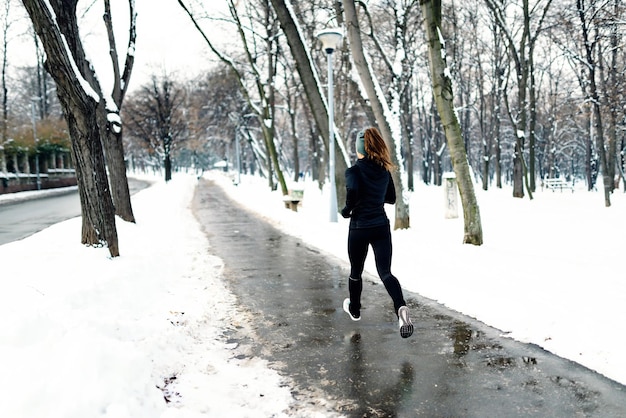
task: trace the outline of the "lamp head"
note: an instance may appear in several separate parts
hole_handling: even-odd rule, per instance
[[[329,54],[333,53],[334,51],[339,45],[343,37],[341,31],[337,29],[324,29],[326,30],[319,31],[316,36],[322,42],[322,46],[326,53]]]

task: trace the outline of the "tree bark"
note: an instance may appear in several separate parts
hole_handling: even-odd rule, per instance
[[[107,109],[107,135],[104,141],[104,146],[106,154],[106,162],[109,169],[111,192],[116,215],[126,221],[135,223],[135,219],[132,208],[127,176],[122,135],[123,133],[120,115],[123,100],[129,84],[134,61],[134,44],[136,39],[134,1],[129,0],[130,23],[128,53],[126,57],[123,76],[120,72],[118,56],[113,27],[109,0],[105,0],[105,13],[103,17],[107,31],[109,43],[109,48],[113,70],[114,82],[111,96],[115,105],[114,108]]]
[[[82,217],[82,244],[97,246],[107,245],[111,256],[119,256],[118,240],[115,222],[115,214],[109,188],[102,146],[102,133],[106,128],[101,126],[104,113],[104,102],[90,65],[86,59],[79,35],[76,14],[77,0],[23,0],[24,5],[29,14],[36,32],[41,40],[47,55],[46,68],[56,82],[58,95],[68,124],[72,145],[80,196]],[[54,16],[48,6],[48,2],[52,6]],[[90,85],[86,80],[94,80]]]
[[[463,208],[464,220],[464,235],[463,242],[475,245],[482,245],[483,241],[481,221],[464,144],[459,123],[454,110],[452,85],[445,59],[445,51],[442,44],[443,40],[440,29],[441,17],[441,0],[420,0],[423,14],[428,46],[431,77],[435,99],[445,133],[454,170],[457,180]]]

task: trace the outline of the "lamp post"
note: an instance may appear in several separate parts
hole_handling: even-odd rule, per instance
[[[31,97],[31,110],[33,129],[34,140],[35,150],[35,160],[36,180],[37,190],[41,190],[41,183],[39,165],[39,159],[38,140],[36,130],[36,108],[35,104],[36,100],[39,100],[39,97]]]
[[[341,32],[337,29],[326,29],[317,33],[317,38],[322,42],[322,46],[327,55],[328,71],[328,114],[329,136],[329,165],[330,189],[330,222],[337,222],[337,212],[338,214],[336,187],[335,174],[335,150],[334,127],[334,107],[333,78],[332,55],[334,51],[339,45],[343,36]]]

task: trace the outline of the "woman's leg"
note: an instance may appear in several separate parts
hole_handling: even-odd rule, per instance
[[[389,226],[377,227],[371,239],[371,244],[374,252],[376,265],[379,276],[383,282],[388,293],[393,300],[395,313],[397,314],[400,307],[406,305],[400,284],[398,280],[391,272],[392,246],[391,234]]]
[[[350,229],[348,237],[348,252],[351,268],[349,280],[349,290],[351,309],[353,312],[358,313],[361,307],[362,279],[362,273],[364,268],[364,264],[367,256],[369,243],[367,239],[366,231],[357,229]]]

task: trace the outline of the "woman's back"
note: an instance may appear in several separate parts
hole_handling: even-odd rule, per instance
[[[351,228],[365,228],[378,226],[388,224],[388,219],[384,210],[384,203],[395,204],[395,191],[392,179],[390,173],[383,167],[370,159],[364,158],[358,160],[357,163],[346,171],[346,185],[348,190],[351,214]]]

